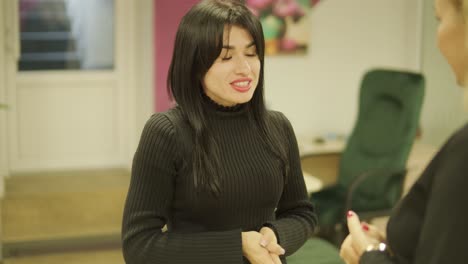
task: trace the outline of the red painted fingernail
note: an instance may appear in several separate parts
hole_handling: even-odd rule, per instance
[[[353,216],[353,212],[352,211],[348,211],[347,213],[347,217],[349,217]]]
[[[366,223],[362,223],[362,229],[365,231],[369,231],[369,227]]]

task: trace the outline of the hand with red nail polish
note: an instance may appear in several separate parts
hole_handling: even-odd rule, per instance
[[[372,241],[372,243],[382,243],[380,242],[386,243],[386,236],[384,232],[375,226],[373,225],[371,225],[366,222],[361,222],[362,230],[363,228],[364,232],[368,238],[368,239]]]
[[[340,257],[348,264],[355,264],[359,263],[359,259],[365,250],[368,246],[374,243],[374,239],[370,238],[367,234],[370,230],[365,230],[370,228],[366,222],[362,225],[357,214],[352,211],[348,211],[347,214],[348,230],[349,228],[350,234],[346,238],[342,244],[340,250]]]
[[[367,231],[365,232],[369,231],[369,227],[367,223],[363,222],[362,221],[361,225],[364,231]]]

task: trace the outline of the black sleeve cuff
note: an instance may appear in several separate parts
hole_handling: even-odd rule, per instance
[[[380,251],[374,250],[376,251],[368,251],[363,253],[360,259],[359,264],[376,264],[374,263],[383,264],[390,264],[395,263],[394,259],[385,251]]]

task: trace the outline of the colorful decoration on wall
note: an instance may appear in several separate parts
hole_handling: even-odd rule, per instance
[[[319,0],[312,0],[310,1],[311,3],[312,8],[313,7],[321,1]]]
[[[311,7],[315,6],[320,0],[246,0],[247,5],[255,15],[259,17],[263,27],[265,37],[266,55],[289,54],[305,54],[307,50],[310,28],[309,16]]]

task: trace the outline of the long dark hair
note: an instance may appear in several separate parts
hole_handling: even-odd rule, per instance
[[[261,65],[258,84],[252,98],[246,105],[249,116],[257,126],[265,142],[283,163],[286,171],[288,167],[285,148],[273,148],[274,145],[285,145],[277,142],[281,137],[267,127],[267,113],[264,101],[264,51],[265,47],[262,27],[259,21],[240,0],[204,0],[191,8],[181,21],[176,36],[174,50],[167,80],[168,90],[180,108],[193,130],[193,138],[194,146],[191,163],[193,167],[194,184],[197,189],[206,189],[216,194],[220,193],[221,176],[218,169],[220,166],[218,145],[212,136],[204,108],[202,80],[222,50],[224,29],[233,25],[239,26],[247,30],[253,38]]]

